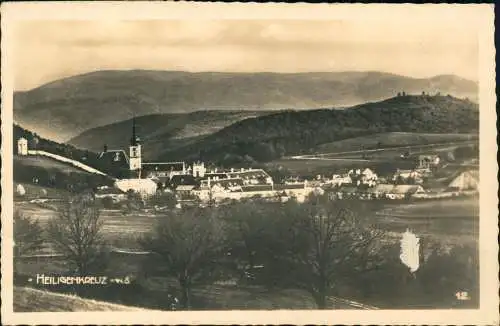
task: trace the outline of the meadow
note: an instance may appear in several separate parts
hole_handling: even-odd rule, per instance
[[[480,137],[476,134],[455,134],[451,133],[447,134],[439,133],[422,133],[400,132],[390,132],[386,133],[380,133],[367,136],[356,137],[324,144],[317,147],[317,153],[350,151],[354,149],[375,149],[379,146],[382,148],[386,148],[402,146],[409,146],[433,144],[469,141],[476,140]]]
[[[479,212],[479,201],[478,196],[470,197],[450,198],[434,200],[392,201],[364,201],[361,206],[365,207],[358,215],[374,226],[398,237],[408,228],[420,235],[430,238],[433,242],[447,244],[451,243],[456,244],[476,242],[478,238]],[[101,216],[103,223],[102,231],[104,236],[114,247],[124,249],[140,249],[135,239],[153,230],[157,220],[163,217],[153,212],[139,211],[131,212],[126,214],[119,210],[101,209]],[[54,207],[47,203],[25,202],[15,202],[15,207],[20,213],[38,220],[44,225],[58,213],[54,210],[58,203],[53,203]]]
[[[87,172],[72,166],[69,164],[65,164],[61,162],[57,161],[53,159],[41,156],[14,156],[14,166],[19,165],[31,167],[29,166],[33,166],[48,169],[55,169],[64,173],[68,174],[73,172],[76,173],[80,173],[85,174]]]
[[[477,244],[479,239],[479,199],[476,197],[464,197],[460,198],[451,198],[435,200],[416,200],[406,204],[387,204],[369,216],[371,222],[375,224],[377,228],[387,231],[388,235],[398,239],[404,231],[408,228],[417,234],[426,245],[436,245],[443,249],[447,250],[454,246]]]

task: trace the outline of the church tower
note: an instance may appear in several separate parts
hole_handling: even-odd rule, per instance
[[[140,139],[136,134],[136,132],[135,115],[133,119],[132,136],[130,140],[129,153],[129,166],[131,171],[137,171],[141,170],[141,163],[142,157],[141,150]]]

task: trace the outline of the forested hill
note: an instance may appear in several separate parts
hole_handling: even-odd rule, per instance
[[[429,96],[425,95],[413,96],[405,95],[374,103],[369,103],[342,110],[325,109],[306,111],[287,111],[255,118],[243,120],[189,145],[163,154],[159,159],[200,159],[229,165],[242,162],[265,162],[286,155],[311,152],[318,145],[338,140],[382,132],[466,133],[479,132],[479,109],[477,104],[449,96]]]
[[[379,72],[360,72],[276,73],[241,73],[162,71],[132,70],[128,71],[99,71],[62,79],[41,86],[35,89],[14,93],[14,118],[21,125],[42,135],[58,141],[66,141],[89,129],[129,119],[134,115],[139,116],[152,114],[185,113],[202,110],[253,110],[316,109],[326,107],[342,107],[389,98],[398,92],[419,93],[423,91],[434,94],[438,92],[462,98],[468,97],[472,100],[477,100],[477,83],[451,75],[439,76],[428,78],[414,78]]]

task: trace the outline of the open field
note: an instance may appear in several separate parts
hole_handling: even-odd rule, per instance
[[[403,146],[399,146],[379,149],[357,150],[327,152],[310,155],[304,155],[291,157],[300,159],[307,158],[314,158],[318,157],[323,158],[361,159],[364,152],[371,159],[399,159],[400,155],[407,150],[411,150],[411,156],[443,152],[449,151],[461,146],[478,144],[478,140],[471,140],[469,141],[462,141],[433,144]]]
[[[56,160],[42,156],[14,156],[14,170],[16,167],[16,165],[32,166],[39,167],[47,169],[56,169],[64,173],[69,173],[73,172],[80,173],[89,173],[74,167],[69,164],[65,164]]]
[[[480,137],[476,134],[448,134],[426,133],[392,132],[380,133],[371,135],[346,139],[320,145],[317,149],[318,153],[333,152],[339,152],[366,149],[376,149],[379,144],[381,148],[404,146],[433,144],[475,140]]]
[[[386,171],[390,166],[390,170],[403,169],[410,169],[415,167],[415,162],[408,160],[367,160],[361,159],[361,154],[355,159],[351,159],[337,158],[333,159],[313,158],[299,158],[301,159],[284,158],[267,163],[267,167],[273,169],[280,167],[285,168],[293,174],[304,176],[313,176],[317,174],[324,174],[329,175],[333,174],[346,173],[351,169],[361,168],[369,168],[381,175],[385,174],[379,171]]]
[[[477,197],[469,197],[465,198],[453,198],[434,200],[402,201],[381,203],[374,201],[366,204],[374,206],[362,214],[378,227],[389,232],[394,233],[398,236],[408,228],[410,228],[419,235],[431,237],[433,241],[458,244],[465,242],[477,241],[478,237],[479,213],[479,201]],[[152,231],[157,219],[163,218],[152,213],[136,212],[125,215],[119,210],[101,210],[101,216],[104,223],[102,231],[106,239],[117,248],[130,249],[139,249],[135,239],[148,232]],[[50,218],[56,216],[57,212],[46,206],[28,202],[17,202],[15,207],[25,215],[38,219],[44,226]]]
[[[445,248],[452,246],[477,243],[479,239],[479,202],[478,197],[471,197],[469,198],[452,198],[448,199],[416,201],[406,204],[387,204],[369,216],[372,222],[379,228],[388,232],[396,238],[399,238],[402,232],[409,228],[421,238]]]
[[[104,223],[102,231],[106,239],[113,243],[126,241],[139,236],[147,232],[151,231],[155,223],[156,219],[161,217],[148,213],[140,212],[136,212],[125,215],[119,210],[103,210],[101,212],[101,217]],[[23,215],[39,220],[42,226],[46,225],[51,218],[57,216],[58,213],[47,205],[28,202],[17,202],[15,205],[15,209],[19,210]],[[50,203],[56,205],[58,203]]]
[[[394,171],[397,169],[408,169],[415,168],[415,159],[418,155],[435,154],[446,157],[447,153],[460,146],[473,145],[478,145],[478,140],[470,140],[457,142],[419,145],[400,146],[375,149],[359,150],[358,147],[344,147],[349,150],[339,150],[332,152],[326,152],[314,154],[285,157],[266,164],[270,168],[282,167],[295,174],[306,175],[338,173],[347,172],[349,169],[369,167],[379,174],[384,175],[389,170]],[[404,160],[399,156],[410,149],[410,157]],[[455,169],[464,166],[458,163],[454,163]]]
[[[15,287],[14,288],[14,312],[58,312],[81,311],[145,311],[147,310],[135,307],[130,307],[99,301],[88,299],[84,299],[74,296],[39,290],[25,287]]]

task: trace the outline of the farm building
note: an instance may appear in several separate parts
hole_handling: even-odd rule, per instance
[[[451,181],[451,182],[448,186],[448,188],[455,190],[461,191],[466,190],[479,190],[479,170],[471,170],[469,171],[465,171],[461,173]]]

